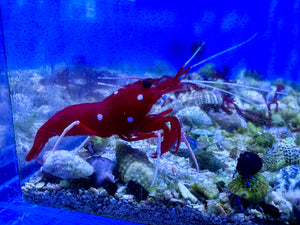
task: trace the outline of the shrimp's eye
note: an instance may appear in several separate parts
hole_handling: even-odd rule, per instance
[[[143,88],[150,88],[152,84],[151,83],[149,80],[143,80],[142,84]]]

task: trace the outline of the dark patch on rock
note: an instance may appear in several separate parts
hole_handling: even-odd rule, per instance
[[[135,199],[139,202],[146,199],[149,193],[146,189],[145,189],[139,184],[135,182],[130,180],[127,184],[127,193],[130,194],[134,195]]]
[[[195,156],[199,165],[199,169],[204,170],[206,169],[212,172],[215,172],[222,168],[222,165],[220,160],[215,157],[212,153],[208,152],[207,152],[203,150],[197,149],[199,150],[195,151]],[[193,165],[194,167],[196,166],[194,165]]]
[[[92,185],[92,186],[96,188],[100,187],[104,187],[109,194],[114,195],[117,189],[117,185],[115,183],[114,174],[116,174],[116,166],[115,162],[111,161],[110,159],[104,158],[100,156],[93,156],[89,158],[88,157],[87,162],[94,168],[95,172],[91,175]]]

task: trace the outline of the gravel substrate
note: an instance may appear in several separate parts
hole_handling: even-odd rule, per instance
[[[73,193],[69,190],[50,191],[48,190],[37,189],[29,185],[24,185],[23,190],[23,196],[25,200],[31,203],[60,208],[82,212],[101,216],[105,216],[123,220],[147,224],[163,224],[167,225],[182,224],[282,224],[282,222],[260,220],[253,217],[248,217],[243,214],[235,214],[234,217],[229,218],[225,216],[206,215],[191,207],[175,204],[167,206],[164,202],[160,201],[146,204],[145,202],[139,203],[135,201],[131,202],[123,199],[118,200],[111,196],[99,196],[99,194],[94,194],[86,190],[84,191],[78,191],[82,193]]]

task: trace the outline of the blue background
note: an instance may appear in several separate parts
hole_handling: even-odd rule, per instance
[[[292,80],[299,80],[300,75],[299,56],[299,39],[300,5],[299,0],[289,1],[278,0],[268,1],[205,1],[187,0],[183,1],[142,0],[130,1],[126,0],[112,1],[107,0],[47,1],[12,0],[4,2],[2,9],[3,13],[4,33],[9,69],[34,68],[47,64],[52,65],[63,62],[69,63],[76,57],[80,55],[86,57],[88,63],[98,67],[117,68],[129,73],[142,73],[155,70],[157,65],[163,61],[169,64],[168,72],[173,74],[186,60],[191,54],[190,45],[197,40],[206,40],[206,50],[203,57],[208,56],[245,40],[257,33],[259,34],[252,42],[233,52],[214,60],[219,65],[227,65],[238,68],[245,66],[263,73],[265,77],[271,79],[282,78]]]

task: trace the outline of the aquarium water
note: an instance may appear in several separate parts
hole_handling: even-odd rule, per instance
[[[228,1],[96,0],[1,0],[0,7],[0,224],[172,224],[300,224],[300,0]]]

